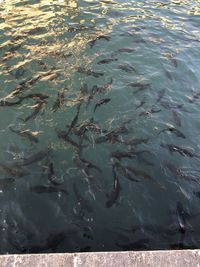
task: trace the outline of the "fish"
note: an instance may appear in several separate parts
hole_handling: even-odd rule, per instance
[[[178,201],[177,200],[176,208],[176,212],[178,223],[179,231],[183,234],[185,234],[186,230],[186,213],[183,208],[182,204]]]
[[[126,124],[130,123],[133,120],[131,119],[122,123],[119,127],[108,132],[107,130],[103,130],[102,133],[104,133],[104,135],[99,137],[95,138],[94,142],[97,144],[98,144],[109,141],[111,143],[119,143],[123,142],[119,139],[119,135],[121,134],[125,134],[129,132],[128,131]]]
[[[41,161],[50,154],[51,150],[50,148],[46,148],[42,150],[41,150],[35,154],[32,155],[27,158],[24,158],[23,160],[16,163],[17,166],[25,166],[35,163],[39,161]]]
[[[138,182],[140,181],[134,178],[130,175],[130,172],[127,167],[122,165],[118,162],[117,162],[113,165],[115,166],[117,171],[122,174],[122,176],[133,182]]]
[[[79,159],[88,167],[86,168],[93,169],[94,169],[100,173],[102,173],[101,169],[99,167],[93,163],[89,161],[82,158]]]
[[[14,182],[15,184],[15,179],[13,178],[1,178],[0,181],[0,191],[3,191],[9,189],[12,185],[13,187]]]
[[[73,183],[73,190],[76,197],[78,201],[79,206],[80,204],[81,209],[85,210],[89,213],[92,213],[94,210],[90,203],[87,199],[82,196],[78,190],[78,189],[75,183]]]
[[[174,152],[176,152],[183,156],[194,157],[195,157],[199,158],[200,156],[195,154],[190,150],[186,148],[183,148],[173,144],[167,144],[161,143],[160,146],[164,148],[168,149],[171,154]]]
[[[77,72],[88,75],[88,76],[92,76],[96,78],[98,78],[104,75],[104,73],[99,72],[95,72],[91,70],[86,69],[82,67],[78,67],[77,70]]]
[[[187,111],[183,108],[184,104],[177,104],[171,103],[167,101],[160,101],[160,104],[165,108],[170,110],[171,109],[181,109],[183,111]]]
[[[115,203],[116,205],[117,200],[118,200],[121,189],[120,182],[119,184],[119,179],[115,168],[116,168],[113,164],[112,166],[112,171],[114,180],[113,187],[112,191],[108,194],[106,194],[107,199],[106,204],[106,208],[111,208]]]
[[[140,103],[136,108],[137,109],[141,107],[146,103],[145,98],[143,98]]]
[[[110,102],[112,100],[109,98],[103,98],[105,99],[101,99],[95,104],[94,111],[95,112],[97,108],[98,107],[102,105]]]
[[[166,53],[164,54],[163,54],[168,60],[169,58],[169,62],[170,61],[172,65],[175,65],[173,66],[177,68],[178,66],[177,61],[173,56],[172,54]]]
[[[56,179],[54,168],[54,166],[52,162],[50,163],[49,163],[47,171],[48,180],[54,185],[57,186],[61,184],[57,182]]]
[[[33,186],[29,188],[31,192],[38,193],[36,194],[47,193],[66,193],[64,194],[68,195],[68,193],[66,189],[61,189],[57,187],[47,186],[37,185],[39,186]]]
[[[87,106],[92,98],[93,100],[93,97],[97,94],[104,93],[112,89],[113,78],[112,80],[111,78],[110,82],[107,83],[102,86],[93,86],[90,96],[89,95]]]
[[[25,169],[19,166],[13,165],[8,165],[0,163],[0,170],[1,170],[6,173],[10,176],[13,176],[17,178],[20,178],[24,176],[28,176],[30,173]]]
[[[161,111],[161,109],[157,109],[157,110],[152,107],[151,109],[147,110],[144,111],[139,113],[139,116],[148,116],[154,113],[157,113]]]
[[[80,150],[85,147],[87,147],[87,145],[82,145],[77,143],[72,139],[69,137],[67,132],[63,131],[61,131],[57,130],[57,135],[59,139],[63,139],[65,141],[69,143],[73,146],[79,149]]]
[[[83,136],[87,131],[89,131],[100,134],[103,130],[97,125],[94,122],[93,124],[93,120],[89,120],[89,121],[84,122],[76,127],[73,128],[73,133],[74,133],[79,136]]]
[[[49,70],[49,71],[39,74],[38,75],[34,77],[28,78],[25,80],[21,82],[16,86],[15,90],[8,95],[7,98],[9,97],[13,97],[17,95],[26,90],[27,90],[33,86],[38,80],[43,79],[46,77],[50,77],[48,76],[51,75],[55,68],[54,67]]]
[[[160,102],[164,96],[166,91],[166,89],[162,89],[158,91],[158,96],[156,100],[156,103]]]
[[[9,240],[12,245],[13,246],[19,251],[22,253],[30,253],[28,254],[39,253],[49,251],[56,252],[56,250],[60,243],[64,242],[63,241],[67,236],[67,234],[63,232],[61,232],[57,234],[50,234],[45,241],[46,242],[41,242],[38,244],[28,245],[24,246],[20,241],[20,245],[18,240]]]
[[[34,119],[39,113],[42,109],[44,105],[45,103],[46,105],[46,101],[44,100],[42,101],[40,101],[36,103],[35,110],[28,116],[24,119],[20,119],[23,120],[25,122],[26,122],[31,119]]]
[[[190,103],[194,103],[198,98],[199,100],[200,94],[200,92],[197,92],[195,93],[191,96],[187,96],[188,102]]]
[[[135,49],[133,48],[121,48],[117,50],[117,52],[122,53],[131,53],[135,51]]]
[[[26,138],[33,143],[38,143],[39,141],[38,139],[31,131],[27,130],[15,130],[11,127],[8,128],[12,131],[12,132],[17,134],[22,137]]]
[[[136,69],[132,66],[127,63],[128,64],[122,64],[124,65],[120,64],[122,65],[118,65],[118,69],[119,69],[128,73],[132,73],[133,72],[137,73]]]
[[[165,69],[165,73],[166,77],[170,80],[173,80],[173,78],[170,72],[166,70]]]
[[[22,67],[20,67],[15,71],[14,76],[17,80],[18,79],[24,75],[25,71],[26,70]]]
[[[79,103],[77,107],[77,111],[75,116],[70,125],[68,130],[66,134],[69,135],[69,134],[76,124],[77,124],[80,112],[81,104],[83,103]]]
[[[179,127],[181,127],[181,120],[176,111],[174,110],[172,110],[172,117],[175,124]]]
[[[0,100],[0,107],[13,106],[21,104],[22,100],[23,99],[20,99],[14,102],[10,102],[5,100]]]
[[[58,90],[57,97],[57,98],[53,105],[52,110],[54,112],[56,112],[64,103],[64,98],[65,100],[64,93],[64,89],[63,89],[59,91]]]
[[[110,37],[105,35],[99,35],[101,36],[97,36],[94,40],[89,41],[88,44],[89,44],[92,49],[95,44],[96,44],[97,40],[103,39],[107,41],[110,41]]]
[[[137,90],[133,92],[135,94],[142,91],[142,90],[151,89],[151,84],[149,83],[150,84],[145,84],[138,82],[130,82],[132,83],[127,83],[127,86],[134,88],[139,88]]]
[[[19,96],[19,98],[23,100],[28,98],[36,100],[41,100],[41,101],[46,99],[50,97],[46,94],[42,93],[32,93],[24,96]]]
[[[128,145],[132,145],[136,146],[143,143],[147,143],[149,140],[149,138],[136,138],[134,139],[126,140],[122,140],[122,144]]]
[[[118,159],[119,160],[121,160],[123,158],[131,158],[131,159],[136,157],[138,155],[145,153],[149,153],[151,156],[151,152],[150,152],[147,150],[138,150],[138,151],[131,149],[133,150],[127,151],[122,151],[116,150],[118,151],[111,152],[111,157],[114,157]]]
[[[108,58],[97,62],[98,65],[106,64],[116,61],[118,61],[118,59],[116,58]]]
[[[178,130],[172,126],[169,126],[169,127],[162,130],[158,133],[158,135],[163,132],[168,131],[169,131],[174,134],[178,137],[185,139],[186,139],[186,136],[179,130]]]
[[[134,173],[135,176],[142,176],[144,179],[151,180],[155,185],[160,186],[158,187],[164,190],[166,189],[165,186],[164,186],[161,184],[151,176],[147,173],[144,171],[140,169],[133,168],[133,167],[128,166],[126,167],[130,172]]]
[[[182,170],[178,168],[174,165],[173,164],[168,162],[164,162],[166,167],[167,167],[167,169],[173,173],[175,175],[183,179],[196,182],[197,183],[199,183],[199,177],[195,177],[191,175],[189,175]]]

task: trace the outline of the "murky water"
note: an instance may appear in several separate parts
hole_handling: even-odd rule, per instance
[[[199,0],[187,1],[124,1],[120,0],[92,1],[10,1],[6,0],[0,2],[0,113],[0,172],[0,253],[29,253],[153,249],[188,248],[200,247],[200,232],[199,228],[200,214],[200,154],[199,137],[200,125],[199,121],[200,95],[200,4]]]

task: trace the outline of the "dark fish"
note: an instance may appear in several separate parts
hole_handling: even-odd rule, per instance
[[[12,106],[19,105],[22,101],[22,99],[18,99],[20,100],[14,102],[10,102],[5,100],[0,100],[0,107]]]
[[[56,74],[54,73],[53,72],[55,68],[52,68],[52,69],[48,71],[37,75],[37,76],[29,78],[19,83],[16,87],[14,91],[10,93],[7,97],[12,97],[17,95],[24,91],[29,89],[39,80],[43,78],[43,80],[46,76],[48,78],[50,76]],[[57,73],[56,75],[58,75]]]
[[[19,67],[15,72],[14,76],[15,76],[16,79],[18,79],[24,75],[25,71],[26,70],[22,67]]]
[[[145,84],[138,82],[133,82],[131,83],[127,83],[127,86],[134,88],[139,88],[133,93],[135,94],[142,91],[142,90],[151,89],[151,84]]]
[[[161,109],[157,109],[157,110],[152,107],[151,109],[147,110],[144,111],[139,113],[139,116],[148,116],[154,113],[157,113],[161,111]]]
[[[145,98],[143,98],[140,103],[136,108],[137,109],[141,107],[146,103]]]
[[[68,195],[68,194],[67,190],[58,188],[59,187],[45,186],[35,186],[28,188],[31,189],[29,190],[35,193],[41,194],[42,193],[64,193]]]
[[[169,132],[173,133],[178,137],[185,139],[186,137],[182,132],[178,130],[171,126],[170,128],[170,126],[167,128],[162,130],[157,134],[159,134],[166,131],[171,131]]]
[[[125,134],[129,132],[128,131],[126,124],[130,123],[133,120],[128,120],[124,122],[121,125],[115,129],[112,130],[108,132],[107,130],[101,131],[106,134],[105,135],[98,137],[95,139],[95,143],[98,144],[105,142],[115,143],[119,143],[123,142],[119,139],[119,135],[121,134]]]
[[[123,48],[116,50],[120,53],[131,53],[135,51],[135,49],[131,48]]]
[[[44,100],[48,98],[49,98],[49,96],[43,93],[34,93],[30,94],[23,96],[18,97],[23,100],[28,98],[36,100]]]
[[[32,35],[40,33],[45,29],[42,27],[35,27],[37,28],[27,29],[22,31],[22,33],[28,35]]]
[[[64,89],[63,89],[59,91],[58,90],[57,98],[54,104],[53,103],[52,111],[55,112],[63,105],[65,97],[64,96]]]
[[[125,251],[132,250],[143,250],[148,248],[148,243],[151,241],[148,239],[142,239],[135,242],[131,243],[124,245],[126,244],[122,244],[116,243],[117,246]]]
[[[76,124],[77,124],[79,116],[81,106],[81,102],[79,105],[78,103],[76,115],[75,116],[71,123],[67,132],[67,135],[69,135],[69,134]]]
[[[184,111],[185,111],[187,110],[183,109],[184,104],[174,104],[167,101],[161,101],[160,103],[164,108],[169,109],[180,109]]]
[[[30,156],[31,157],[25,158],[24,158],[22,162],[19,162],[15,164],[18,166],[24,166],[29,165],[42,160],[49,155],[51,150],[50,148],[46,148],[46,149],[40,151],[35,154]]]
[[[173,80],[173,78],[170,72],[166,70],[165,69],[165,73],[166,77],[170,80]]]
[[[23,253],[39,253],[43,252],[48,251],[56,252],[58,246],[64,241],[67,236],[67,234],[62,232],[54,235],[53,234],[49,235],[44,243],[36,245],[29,246],[24,249]]]
[[[128,64],[118,65],[118,69],[119,69],[126,72],[130,73],[134,72],[137,73],[136,69],[132,66],[127,63]]]
[[[47,173],[48,179],[52,184],[58,186],[56,185],[60,185],[61,184],[57,182],[56,179],[54,168],[54,166],[52,162],[50,164],[49,162]]]
[[[174,110],[172,110],[172,117],[174,122],[177,126],[181,127],[181,120],[176,111]]]
[[[151,155],[152,155],[151,152],[150,152],[147,150],[140,150],[136,151],[136,150],[125,151],[121,151],[117,150],[118,151],[115,151],[111,153],[111,157],[114,157],[118,159],[119,160],[121,160],[123,158],[133,158],[138,157],[136,156],[144,153],[147,153]]]
[[[175,152],[176,152],[183,156],[194,157],[195,157],[199,158],[200,156],[196,155],[188,149],[180,147],[176,145],[172,144],[165,144],[161,143],[160,146],[164,148],[168,149],[171,154]]]
[[[112,165],[112,169],[114,181],[113,187],[112,191],[108,194],[106,194],[106,195],[108,199],[106,202],[106,208],[110,208],[111,207],[115,204],[116,204],[117,200],[118,199],[121,188],[119,181],[119,179],[116,172],[115,167],[116,166]]]
[[[29,131],[27,130],[15,130],[11,127],[9,127],[10,130],[15,133],[22,137],[29,139],[29,141],[33,142],[34,143],[38,143],[39,141],[37,137]]]
[[[178,221],[179,230],[183,235],[186,231],[186,217],[185,219],[186,215],[185,217],[186,214],[181,203],[178,200],[176,207],[176,213]]]
[[[29,172],[23,168],[19,166],[15,166],[11,165],[0,164],[0,170],[4,171],[6,173],[10,176],[14,176],[14,177],[18,178],[29,175]]]
[[[134,145],[135,146],[143,143],[147,143],[149,140],[149,138],[134,138],[136,139],[124,140],[122,142],[123,144],[128,145]]]
[[[113,79],[110,79],[112,80],[108,83],[104,85],[99,87],[97,86],[93,86],[91,93],[88,99],[88,103],[87,106],[92,98],[93,100],[93,97],[97,94],[104,93],[112,89],[112,87]]]
[[[0,191],[4,191],[4,190],[8,189],[14,184],[15,180],[14,178],[1,178],[0,181]]]
[[[94,113],[96,111],[97,107],[98,107],[111,101],[111,99],[109,98],[105,98],[100,100],[96,103],[96,104],[94,108]]]
[[[174,165],[172,163],[166,162],[165,161],[165,166],[175,175],[179,177],[184,179],[193,181],[199,183],[199,177],[195,177],[191,175],[186,174],[184,171],[178,168]]]
[[[100,168],[96,165],[89,161],[82,158],[79,159],[87,166],[87,168],[91,169],[95,169],[96,170],[100,173],[102,172]]]
[[[197,92],[195,93],[191,96],[187,96],[188,102],[190,103],[194,103],[198,98],[199,100],[200,94],[200,92]]]
[[[200,191],[196,191],[192,193],[197,197],[200,198]]]
[[[106,64],[107,64],[111,62],[118,61],[118,59],[116,58],[109,58],[102,60],[96,63],[99,65]]]
[[[156,100],[156,103],[160,102],[163,97],[164,97],[166,90],[164,89],[162,89],[158,91],[158,96]]]
[[[135,176],[141,176],[145,179],[153,181],[153,183],[160,187],[160,188],[164,190],[166,189],[165,186],[164,186],[161,184],[147,173],[144,171],[140,169],[133,168],[133,167],[128,166],[126,167],[130,172],[134,173]]]
[[[104,75],[104,73],[97,72],[91,71],[93,70],[88,70],[84,68],[80,67],[78,67],[77,70],[77,72],[85,74],[89,76],[94,76],[92,77],[98,78]]]
[[[67,132],[63,131],[58,131],[57,129],[57,134],[58,138],[62,139],[67,142],[69,143],[73,146],[79,149],[81,149],[85,147],[86,147],[86,145],[82,145],[77,143],[72,139],[69,137]]]
[[[73,157],[73,161],[76,165],[81,171],[84,175],[84,176],[89,177],[91,177],[90,171],[88,166],[82,161],[79,154],[78,153]]]
[[[46,102],[47,101],[40,101],[36,103],[36,106],[34,111],[32,112],[34,113],[32,113],[24,119],[21,119],[25,122],[26,122],[31,119],[34,119],[39,113],[42,109],[44,105]]]
[[[99,35],[101,36],[98,36],[93,40],[87,43],[89,44],[91,48],[95,45],[97,40],[103,39],[107,41],[111,40],[110,39],[110,37],[103,35]]]
[[[74,133],[79,136],[83,136],[87,131],[89,131],[100,134],[101,132],[102,134],[102,130],[103,129],[99,128],[99,126],[92,122],[92,120],[84,122],[82,124],[78,126],[73,128],[73,133]]]
[[[122,165],[118,162],[117,162],[113,165],[115,166],[117,171],[122,174],[122,176],[133,182],[138,182],[140,181],[136,179],[131,176],[130,172],[127,167]]]
[[[78,190],[78,189],[75,183],[73,185],[73,190],[78,201],[79,206],[80,204],[81,209],[85,210],[90,213],[94,212],[93,211],[93,208],[87,199],[82,196]]]

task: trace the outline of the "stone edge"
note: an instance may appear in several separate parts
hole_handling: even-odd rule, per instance
[[[130,267],[134,266],[139,267],[156,267],[160,266],[165,267],[194,267],[192,266],[200,267],[200,250],[171,250],[169,251],[145,251],[113,252],[79,253],[71,253],[39,254],[13,255],[0,255],[0,267],[27,267],[31,266],[38,267],[105,267]]]

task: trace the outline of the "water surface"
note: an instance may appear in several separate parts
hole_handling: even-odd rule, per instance
[[[200,242],[199,219],[200,178],[199,115],[200,91],[199,87],[200,77],[200,4],[198,0],[188,1],[124,1],[120,0],[94,1],[11,1],[5,0],[0,2],[0,112],[0,190],[0,253],[13,253],[65,252],[152,249],[191,248],[199,248]]]

